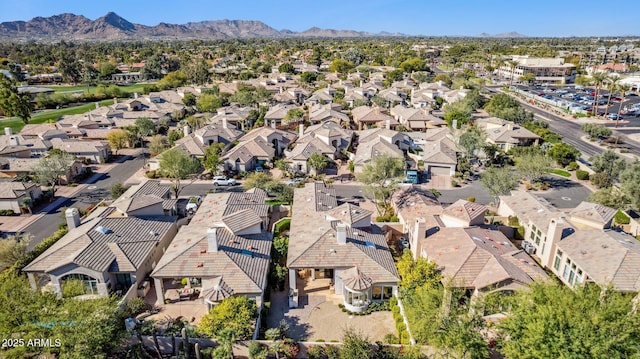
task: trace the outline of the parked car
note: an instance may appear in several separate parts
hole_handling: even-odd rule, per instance
[[[264,172],[264,168],[263,167],[259,165],[259,167],[258,165],[255,169],[256,172]]]
[[[305,181],[305,178],[299,177],[298,178],[294,178],[287,181],[286,184],[289,186],[294,186],[301,182]]]
[[[194,196],[190,198],[185,208],[187,211],[191,210],[195,211],[199,206],[201,204],[202,198],[199,196]]]
[[[606,117],[612,120],[619,120],[619,117],[617,113],[611,113]]]
[[[217,176],[213,178],[212,182],[214,186],[231,186],[236,185],[236,183],[235,179],[222,176]]]

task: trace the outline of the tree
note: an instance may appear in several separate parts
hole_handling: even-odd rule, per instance
[[[167,135],[167,140],[169,144],[169,146],[173,146],[176,141],[182,138],[184,134],[183,131],[175,130],[171,130]]]
[[[110,187],[111,197],[112,199],[116,199],[118,198],[127,191],[129,187],[124,185],[120,182],[116,182]]]
[[[594,140],[603,137],[607,137],[612,134],[612,130],[608,128],[601,124],[586,123],[581,126],[581,130],[588,134],[591,139]]]
[[[580,155],[580,151],[574,147],[568,144],[561,142],[557,142],[551,147],[547,153],[551,158],[555,160],[558,164],[562,166],[566,166],[570,163],[575,161]]]
[[[637,160],[632,163],[633,164],[628,165],[624,171],[620,175],[621,188],[628,198],[629,198],[634,209],[640,209],[640,162]]]
[[[541,178],[547,174],[552,166],[551,160],[546,155],[538,154],[532,154],[524,154],[516,159],[516,170],[525,177],[531,182],[538,182]]]
[[[313,153],[309,158],[307,161],[307,165],[311,168],[313,169],[316,174],[323,171],[331,162],[329,158],[324,155],[320,153]]]
[[[115,151],[115,155],[117,155],[119,150],[125,147],[130,139],[130,134],[126,131],[122,129],[113,129],[108,132],[106,138],[110,145]]]
[[[511,88],[515,75],[515,69],[519,64],[519,62],[515,60],[510,60],[505,63],[510,67],[511,71],[509,86]]]
[[[10,235],[0,241],[0,269],[2,269],[10,267],[20,260],[26,258],[28,251],[28,245],[32,238],[29,234],[22,235],[16,234],[18,235]]]
[[[224,162],[220,157],[222,153],[222,149],[224,148],[224,144],[220,143],[213,143],[205,149],[204,167],[207,170],[214,174],[217,174],[219,168]]]
[[[39,184],[51,187],[52,195],[52,199],[55,195],[56,187],[59,184],[60,178],[66,176],[69,172],[71,166],[75,160],[76,157],[63,151],[55,151],[51,150],[48,155],[39,159],[38,163],[34,165],[31,169]]]
[[[438,82],[442,82],[448,87],[450,87],[452,85],[452,81],[448,74],[443,73],[439,73],[433,79],[433,81],[434,83]]]
[[[161,135],[156,135],[151,138],[149,145],[149,149],[151,156],[155,156],[163,152],[167,147],[165,141],[165,137]]]
[[[165,176],[170,179],[173,185],[173,189],[177,198],[181,190],[180,183],[181,179],[194,174],[199,170],[200,164],[198,160],[190,156],[188,153],[181,149],[177,149],[173,148],[163,152],[160,156],[160,161],[159,165],[161,173]]]
[[[293,65],[289,63],[284,63],[280,65],[279,65],[278,69],[279,73],[286,73],[293,74],[295,71],[295,69]]]
[[[473,359],[481,359],[488,358],[488,351],[486,342],[480,333],[484,326],[484,321],[477,315],[465,313],[459,316],[450,315],[444,316],[437,322],[438,327],[434,332],[431,342],[436,347],[443,357],[448,358]]]
[[[619,123],[620,115],[623,104],[625,100],[625,95],[631,90],[631,86],[628,84],[618,84],[617,87],[621,94],[621,100],[619,105],[616,119],[616,123],[615,127],[617,128]]]
[[[500,196],[508,194],[518,186],[520,177],[509,168],[505,167],[491,167],[481,174],[480,179],[482,183],[489,193],[496,198],[496,205]]]
[[[453,102],[455,103],[445,105],[443,111],[444,109],[444,118],[448,126],[454,128],[454,121],[458,129],[469,123],[473,118],[472,114],[472,110],[465,104],[460,102]]]
[[[464,133],[461,134],[458,140],[458,144],[465,153],[465,154],[468,159],[477,158],[478,152],[482,150],[485,144],[486,137],[486,133],[480,129],[476,126],[469,126]]]
[[[533,83],[534,82],[536,77],[535,74],[531,73],[527,73],[525,74],[519,78],[519,81],[528,83],[529,84]]]
[[[141,117],[142,118],[137,118],[135,121],[135,125],[138,129],[138,133],[142,137],[140,138],[152,135],[156,133],[156,124],[151,120],[147,118]],[[143,142],[142,139],[141,142]]]
[[[312,84],[317,78],[317,74],[314,72],[303,72],[300,76],[300,80],[304,83],[308,84]]]
[[[223,106],[223,102],[220,98],[215,95],[211,94],[202,94],[198,99],[196,106],[199,112],[215,112],[219,108]]]
[[[627,208],[631,202],[631,200],[624,192],[619,189],[615,187],[609,187],[600,189],[595,192],[591,193],[588,198],[588,201],[596,203],[613,208],[619,209],[623,209]]]
[[[355,64],[349,61],[342,59],[336,59],[331,62],[330,69],[330,71],[335,72],[341,73],[345,73],[351,70],[351,69],[355,68]]]
[[[257,309],[254,301],[245,296],[232,296],[225,299],[211,309],[201,320],[198,326],[203,333],[208,336],[214,338],[220,338],[225,329],[230,331],[223,334],[231,334],[238,340],[246,340],[251,338],[253,333],[254,322],[257,317]]]
[[[197,97],[193,94],[189,92],[184,93],[184,97],[182,99],[183,104],[186,106],[195,106],[197,102]]]
[[[514,296],[514,303],[509,316],[498,324],[498,330],[501,335],[498,345],[501,353],[510,358],[624,358],[636,356],[640,349],[640,343],[637,339],[640,335],[640,313],[633,312],[633,295],[612,290],[605,290],[595,285],[587,284],[573,288],[550,282],[543,283],[533,282],[526,291],[517,291]]]
[[[284,123],[297,122],[302,121],[305,114],[305,112],[300,108],[294,108],[289,110],[283,119]]]
[[[4,112],[5,116],[17,116],[26,124],[29,122],[33,108],[29,93],[20,93],[17,88],[15,82],[0,72],[0,109]]]
[[[369,343],[369,338],[363,334],[354,330],[353,328],[347,328],[343,331],[342,340],[342,345],[340,351],[340,358],[358,358],[360,359],[373,358],[373,351],[371,346]]]
[[[3,348],[2,356],[9,358],[42,357],[73,358],[92,358],[98,355],[111,358],[123,343],[122,339],[126,333],[118,306],[118,300],[115,296],[86,300],[58,298],[55,294],[47,291],[33,291],[25,276],[19,275],[7,270],[0,278],[0,327],[0,337],[9,338],[18,336],[26,340],[40,338],[51,338],[51,346],[16,346]]]
[[[185,69],[185,74],[189,83],[199,85],[204,85],[210,82],[209,64],[203,59],[194,63],[189,66]]]
[[[596,86],[595,96],[593,105],[593,109],[592,113],[595,114],[597,113],[598,100],[600,89],[602,85],[608,78],[608,74],[601,72],[595,72],[592,76],[594,82]]]
[[[533,120],[533,114],[523,108],[517,100],[506,94],[495,94],[483,108],[492,116],[500,118],[517,123],[522,123]]]
[[[590,158],[591,166],[594,171],[604,173],[612,179],[618,179],[619,176],[626,167],[626,161],[617,154],[612,150],[607,150],[597,155]]]
[[[254,172],[247,175],[243,183],[243,189],[248,190],[254,188],[266,189],[267,184],[273,180],[272,176],[270,174],[263,172]]]
[[[420,287],[426,286],[432,288],[434,288],[438,286],[441,280],[441,276],[436,263],[420,256],[414,261],[411,251],[409,249],[405,249],[402,256],[397,262],[398,272],[400,275],[402,288],[410,290],[414,290]]]
[[[387,210],[390,206],[389,202],[393,193],[397,188],[397,184],[401,181],[404,176],[406,167],[404,158],[393,157],[383,153],[382,155],[373,157],[371,161],[365,164],[361,173],[357,176],[359,181],[363,183],[365,191],[371,196],[376,205],[379,215],[386,215]]]

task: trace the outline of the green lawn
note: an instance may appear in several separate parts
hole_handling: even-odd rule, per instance
[[[560,169],[551,169],[549,172],[556,175],[568,178],[569,177],[571,177],[571,174],[567,171]]]
[[[88,87],[85,85],[74,86],[62,85],[52,85],[48,86],[40,86],[46,88],[54,89],[56,93],[69,92],[81,91],[86,92]],[[134,84],[132,85],[117,86],[124,92],[127,93],[136,93],[134,92],[142,93],[145,86],[149,84]],[[95,93],[96,89],[96,86],[89,86],[89,93]]]
[[[40,124],[50,122],[55,122],[61,116],[65,115],[80,114],[88,112],[93,109],[95,109],[95,103],[92,102],[78,106],[54,110],[43,111],[38,113],[33,113],[29,123],[32,124]],[[21,119],[14,117],[0,120],[0,127],[11,127],[14,133],[17,133],[25,126]],[[113,99],[100,101],[100,106],[108,106],[113,104]]]

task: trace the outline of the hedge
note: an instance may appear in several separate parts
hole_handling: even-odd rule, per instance
[[[588,180],[589,178],[590,177],[588,172],[583,170],[577,170],[576,172],[576,176],[578,180]]]
[[[53,235],[43,240],[42,242],[35,246],[33,250],[29,252],[26,256],[19,260],[12,266],[2,273],[10,274],[11,273],[17,273],[21,272],[23,268],[43,253],[54,244],[61,238],[68,233],[68,228],[61,228],[56,231]]]
[[[290,229],[291,220],[290,218],[286,218],[277,223],[276,224],[274,228],[274,233],[277,235],[281,234],[282,232]]]

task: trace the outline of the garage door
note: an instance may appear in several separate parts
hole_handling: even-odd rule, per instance
[[[429,169],[431,175],[450,175],[450,168],[448,167],[430,166]]]

